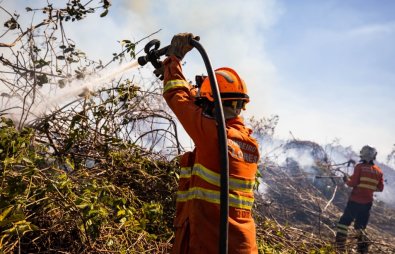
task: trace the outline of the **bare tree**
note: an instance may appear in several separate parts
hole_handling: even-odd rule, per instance
[[[0,11],[5,18],[4,25],[5,30],[0,36],[0,45],[5,51],[0,57],[0,61],[3,65],[0,71],[1,96],[0,101],[1,105],[0,114],[12,118],[18,124],[19,128],[27,124],[38,128],[44,132],[46,136],[45,142],[49,142],[55,152],[61,152],[74,151],[71,146],[82,148],[77,138],[89,143],[91,147],[85,147],[87,151],[99,142],[107,145],[111,139],[121,140],[146,148],[150,151],[159,150],[163,151],[170,145],[169,153],[180,153],[180,145],[177,138],[176,126],[170,115],[161,108],[159,83],[153,79],[151,91],[144,91],[132,80],[117,80],[106,84],[106,88],[96,94],[92,94],[88,91],[82,92],[79,99],[64,105],[48,115],[40,116],[36,106],[47,100],[46,93],[55,93],[65,87],[71,81],[82,80],[93,73],[101,71],[114,61],[121,60],[131,61],[128,57],[134,58],[136,42],[125,40],[119,53],[114,53],[110,62],[103,65],[102,60],[94,61],[88,58],[88,53],[80,51],[73,39],[68,36],[64,28],[66,23],[79,22],[89,15],[99,12],[101,17],[105,17],[109,11],[110,1],[76,0],[70,0],[60,5],[55,1],[47,1],[46,5],[41,8],[34,8],[26,7],[24,15],[36,16],[33,20],[40,20],[24,25],[19,20],[22,14],[13,13],[1,7]],[[87,139],[81,132],[89,132],[93,140]],[[1,41],[7,39],[11,41]]]
[[[73,78],[82,79],[86,71],[100,67],[100,63],[90,60],[85,53],[79,50],[73,39],[68,37],[64,29],[64,23],[80,21],[96,11],[103,11],[100,16],[104,17],[108,12],[110,5],[109,1],[86,1],[75,0],[64,3],[59,7],[55,7],[55,3],[48,1],[46,5],[41,8],[34,9],[26,7],[26,13],[20,14],[16,12],[12,13],[1,6],[1,16],[5,18],[3,31],[0,36],[0,46],[4,51],[0,57],[0,61],[3,66],[0,70],[0,83],[2,87],[2,108],[0,113],[17,113],[20,127],[24,124],[33,105],[42,97],[39,90],[46,84],[50,87],[46,90],[51,90],[64,87],[67,81]],[[19,22],[21,15],[32,16],[31,20],[39,20],[24,24]]]

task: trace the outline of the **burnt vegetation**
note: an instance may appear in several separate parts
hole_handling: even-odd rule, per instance
[[[286,158],[285,163],[281,166],[276,163],[277,159],[269,156],[261,165],[261,176],[260,184],[265,186],[263,195],[256,195],[256,213],[270,221],[275,221],[280,229],[277,233],[281,236],[274,234],[267,239],[267,232],[263,233],[266,242],[270,242],[277,238],[287,239],[276,249],[280,252],[285,250],[296,253],[335,253],[333,246],[337,221],[340,217],[346,205],[351,190],[343,182],[341,172],[347,171],[347,167],[352,173],[352,165],[348,162],[335,164],[331,161],[327,151],[319,145],[310,141],[302,141],[293,139],[285,143],[284,148],[285,153],[293,149],[308,155],[313,160],[307,169],[291,156]],[[395,210],[377,199],[372,208],[370,222],[367,229],[369,236],[371,253],[392,253],[395,249],[391,239],[395,236],[393,229],[395,225]],[[356,253],[356,233],[350,225],[350,232],[347,247],[348,253]],[[354,157],[358,157],[354,152]]]
[[[100,61],[91,60],[66,33],[65,23],[81,22],[90,15],[100,15],[103,19],[111,9],[109,1],[69,0],[60,4],[55,1],[47,1],[46,5],[39,8],[28,7],[19,13],[0,7],[4,31],[0,35],[1,56],[0,83],[5,89],[0,96],[0,253],[169,253],[174,235],[172,226],[179,169],[176,157],[185,150],[180,144],[175,121],[171,113],[167,112],[162,100],[159,79],[145,80],[137,76],[112,81],[99,91],[83,94],[82,97],[58,106],[45,114],[36,114],[35,107],[46,100],[43,91],[50,94],[66,89],[72,80],[80,80],[106,69],[111,63],[133,60],[138,43],[125,39],[119,52],[112,54],[110,62],[104,64]],[[348,191],[336,177],[313,182],[296,161],[289,159],[286,166],[279,166],[269,157],[260,163],[254,215],[256,219],[259,253],[333,253],[334,226],[346,202]],[[372,221],[368,230],[374,240],[372,246],[373,253],[389,253],[395,249],[390,240],[394,237],[395,211],[376,201],[372,211]],[[314,173],[332,176],[335,168],[325,150],[314,142],[293,140],[286,144],[286,149],[307,147],[315,159]],[[250,119],[249,124],[264,141],[273,136],[279,117]],[[21,15],[36,16],[37,23],[20,24]],[[263,184],[267,187],[264,195],[258,195]]]

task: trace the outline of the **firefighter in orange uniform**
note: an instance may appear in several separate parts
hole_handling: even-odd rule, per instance
[[[347,185],[353,189],[346,207],[342,216],[337,225],[336,244],[338,251],[345,251],[345,245],[347,238],[348,228],[354,220],[354,227],[357,231],[358,237],[358,244],[357,248],[359,253],[368,253],[368,239],[365,231],[364,231],[368,223],[373,200],[373,193],[376,191],[383,192],[384,184],[382,171],[378,166],[373,163],[376,158],[377,152],[375,148],[368,146],[364,146],[360,152],[361,163],[357,164],[354,169],[353,175],[349,178],[345,175],[344,180]]]
[[[220,212],[220,161],[219,146],[215,116],[213,96],[208,78],[203,79],[199,93],[187,82],[182,72],[181,61],[187,52],[193,48],[188,44],[193,35],[189,33],[182,33],[174,36],[166,58],[163,63],[163,69],[153,72],[158,75],[164,74],[164,86],[163,95],[167,103],[195,144],[195,150],[185,153],[180,160],[181,170],[176,202],[176,214],[174,223],[176,230],[172,253],[209,254],[218,253]],[[241,111],[249,101],[245,83],[233,69],[227,68],[220,68],[214,71],[219,86],[226,122],[226,129],[228,146],[229,168],[229,223],[228,248],[229,254],[246,254],[257,253],[255,224],[251,214],[251,210],[254,202],[253,191],[259,156],[257,141],[251,137],[252,131],[245,126],[242,119],[239,115]]]

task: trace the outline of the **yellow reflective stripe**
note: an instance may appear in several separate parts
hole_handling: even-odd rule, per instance
[[[177,202],[184,202],[195,199],[203,200],[212,203],[216,204],[220,204],[220,191],[209,190],[204,188],[195,187],[190,189],[186,191],[177,191]],[[233,194],[229,194],[229,206],[244,209],[251,210],[253,205],[254,199],[241,196],[237,196]]]
[[[181,167],[180,174],[180,178],[190,178],[191,174],[191,167]]]
[[[349,234],[348,233],[348,227],[347,225],[339,224],[338,222],[337,226],[337,230],[336,231],[345,235]]]
[[[337,226],[337,228],[341,228],[347,230],[348,230],[348,226],[343,224],[338,223]]]
[[[165,93],[170,90],[181,87],[185,87],[188,86],[188,82],[184,80],[171,80],[167,82],[164,87],[163,93]]]
[[[241,196],[238,196],[233,194],[229,194],[229,205],[233,207],[240,208],[244,209],[251,210],[254,202],[254,198],[249,198]],[[220,195],[220,192],[218,192],[218,195]]]
[[[380,182],[379,181],[375,179],[367,177],[360,177],[360,181],[362,181],[372,183],[376,185]]]
[[[346,230],[344,230],[337,228],[336,232],[346,235],[348,234],[348,231]]]
[[[214,185],[216,186],[220,186],[220,174],[219,174],[208,169],[202,165],[200,164],[195,164],[192,171],[192,175],[194,175],[198,176],[209,183]],[[253,190],[253,188],[255,181],[242,180],[231,177],[229,177],[229,189],[251,193]]]
[[[357,187],[369,189],[374,190],[378,189],[376,188],[378,187],[367,184],[358,184]]]

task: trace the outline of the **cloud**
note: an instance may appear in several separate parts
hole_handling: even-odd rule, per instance
[[[354,28],[347,32],[349,36],[354,37],[366,37],[395,34],[395,22],[388,22],[390,23],[376,24],[370,24]]]
[[[259,0],[246,2],[241,0],[223,1],[209,1],[209,0],[189,2],[178,0],[176,1],[146,1],[142,2],[132,1],[124,1],[125,5],[129,7],[128,23],[135,28],[141,29],[140,34],[149,34],[159,29],[164,29],[156,37],[162,41],[163,46],[169,43],[173,35],[182,32],[191,32],[201,37],[201,42],[209,55],[214,68],[225,66],[234,68],[246,82],[251,95],[251,102],[249,108],[253,113],[262,115],[262,109],[267,109],[269,102],[262,106],[262,102],[269,101],[271,87],[276,81],[276,68],[265,52],[265,32],[276,24],[283,11],[282,7],[276,0]],[[200,74],[205,71],[203,63],[199,55],[193,53],[184,58],[187,63],[184,69],[186,76],[192,80],[195,74]]]

